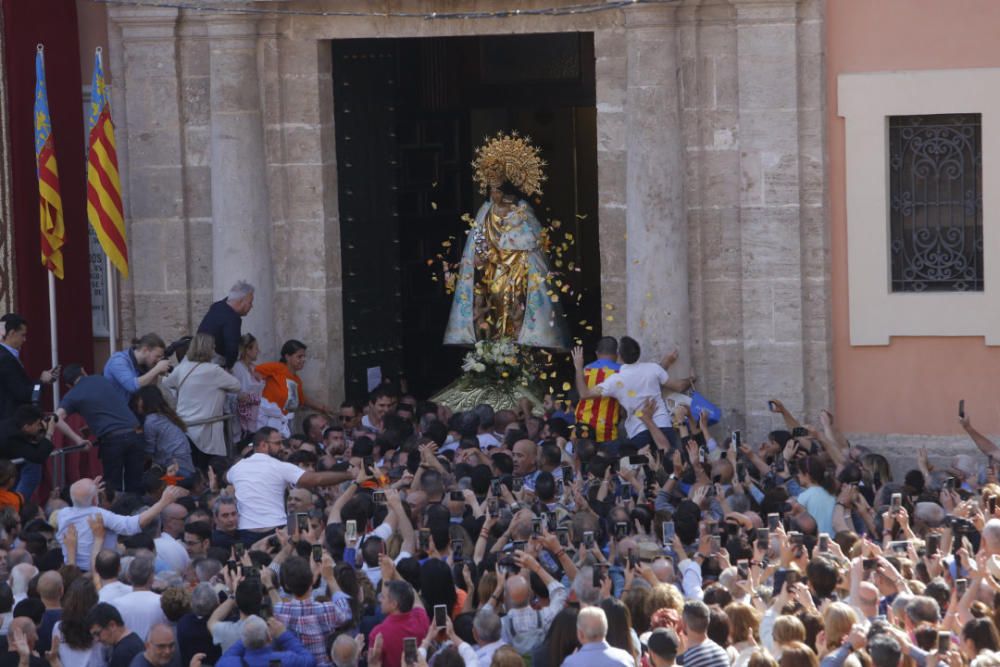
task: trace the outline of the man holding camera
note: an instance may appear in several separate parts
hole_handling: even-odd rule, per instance
[[[21,469],[21,476],[15,489],[24,499],[30,498],[41,479],[41,466],[52,452],[54,447],[51,438],[56,426],[55,415],[46,416],[34,405],[26,404],[16,407],[12,418],[3,424],[0,431],[0,459],[24,459],[25,462]]]

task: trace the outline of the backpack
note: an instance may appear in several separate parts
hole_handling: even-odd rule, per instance
[[[502,622],[505,627],[506,633],[510,638],[510,642],[513,648],[520,654],[526,665],[530,665],[533,651],[544,642],[546,631],[542,622],[540,611],[536,609],[536,627],[519,632],[514,629],[511,617],[509,615],[503,618]]]

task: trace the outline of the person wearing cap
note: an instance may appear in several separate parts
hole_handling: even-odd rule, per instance
[[[139,430],[139,422],[120,392],[110,380],[100,375],[89,376],[79,364],[68,364],[63,372],[64,381],[71,389],[63,398],[56,413],[63,422],[69,414],[80,414],[98,438],[99,454],[103,468],[103,478],[108,487],[114,490],[139,494],[143,492],[142,483],[145,458],[145,441]]]

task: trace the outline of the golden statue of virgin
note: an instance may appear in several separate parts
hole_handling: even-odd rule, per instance
[[[523,346],[565,349],[568,345],[568,336],[560,305],[551,295],[555,293],[543,244],[542,228],[529,202],[530,197],[541,193],[545,163],[529,140],[514,133],[510,135],[499,134],[478,149],[473,163],[474,177],[487,200],[480,207],[465,244],[455,285],[455,294],[444,340],[445,344],[473,344],[478,340],[510,340]]]

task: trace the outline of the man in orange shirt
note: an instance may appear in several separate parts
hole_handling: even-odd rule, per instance
[[[616,440],[618,436],[617,426],[620,416],[620,405],[616,399],[608,397],[582,399],[577,406],[575,416],[577,425],[589,425],[595,441],[599,443]],[[583,368],[587,388],[593,388],[615,373],[621,368],[617,361],[618,353],[618,343],[614,337],[602,337],[598,342],[596,348],[597,360]]]

